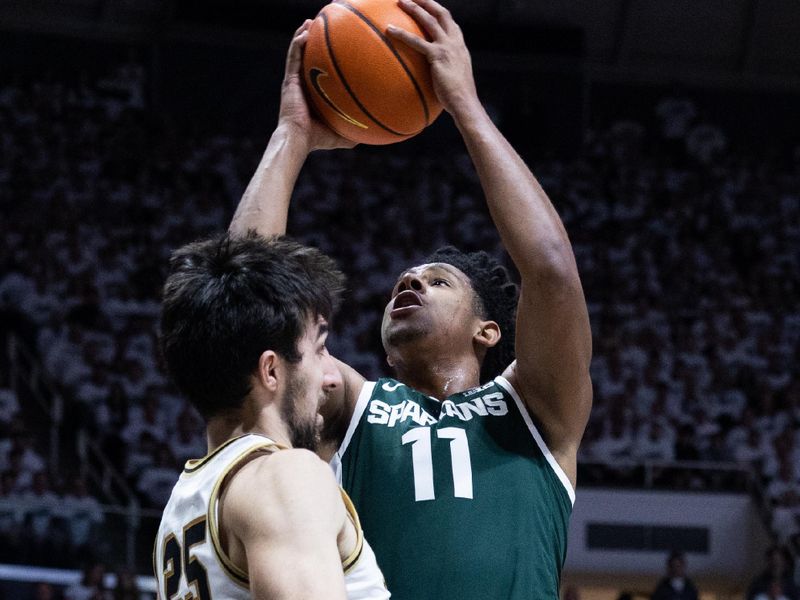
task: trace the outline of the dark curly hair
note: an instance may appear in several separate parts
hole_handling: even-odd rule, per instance
[[[502,334],[500,341],[493,347],[488,350],[481,366],[480,381],[485,382],[500,374],[514,360],[515,336],[515,320],[518,295],[518,287],[512,280],[508,271],[496,258],[484,251],[465,253],[452,246],[443,246],[424,259],[423,263],[444,263],[454,266],[467,275],[475,292],[476,300],[475,312],[482,318],[497,322]]]
[[[292,364],[302,359],[296,344],[304,334],[308,317],[320,316],[328,320],[337,307],[344,284],[344,277],[333,260],[316,249],[302,245],[286,237],[264,238],[252,232],[245,236],[236,237],[226,234],[186,245],[173,253],[163,293],[160,344],[167,368],[178,387],[206,419],[239,407],[251,389],[250,378],[257,367],[260,355],[270,348]]]

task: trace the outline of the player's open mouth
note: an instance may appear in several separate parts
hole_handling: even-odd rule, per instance
[[[404,290],[397,295],[394,300],[390,316],[394,318],[408,314],[421,307],[422,303],[417,293],[412,290]]]

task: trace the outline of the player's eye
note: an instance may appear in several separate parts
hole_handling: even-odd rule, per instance
[[[450,286],[449,282],[447,280],[439,278],[437,278],[432,281],[431,285],[436,286],[441,285]]]

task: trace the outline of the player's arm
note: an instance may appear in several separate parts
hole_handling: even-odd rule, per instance
[[[256,600],[346,599],[344,577],[337,539],[345,524],[346,514],[339,490],[329,467],[315,455],[305,450],[287,450],[258,458],[249,463],[229,482],[221,509],[221,525],[225,530],[226,539],[243,546],[252,597]]]
[[[320,442],[316,453],[324,460],[329,462],[338,449],[347,432],[358,398],[366,379],[353,368],[337,359],[334,359],[341,374],[343,385],[326,391],[326,401],[319,410],[324,419],[324,424]]]
[[[241,235],[252,229],[265,236],[285,234],[288,212],[292,193],[299,173],[309,153],[317,149],[350,148],[356,144],[337,135],[331,130],[313,119],[303,93],[301,72],[302,52],[306,42],[311,21],[307,19],[293,36],[287,55],[284,78],[282,84],[278,125],[271,138],[259,164],[240,201],[229,228],[232,233]]]
[[[478,98],[473,77],[470,57],[459,28],[447,10],[433,0],[400,0],[400,4],[417,20],[429,35],[430,41],[399,32],[389,33],[425,54],[430,62],[437,95],[459,128],[478,173],[490,211],[504,244],[520,273],[522,286],[518,310],[516,337],[516,363],[511,365],[507,374],[531,411],[542,424],[551,451],[566,458],[565,463],[572,463],[592,405],[589,369],[591,354],[591,336],[587,310],[572,248],[560,219],[547,196],[521,158],[492,123]],[[565,469],[574,481],[574,467]]]
[[[311,21],[307,20],[295,33],[288,50],[282,87],[278,125],[271,138],[260,162],[239,203],[229,228],[232,234],[242,235],[251,229],[264,236],[285,234],[291,196],[298,176],[309,153],[316,149],[351,148],[356,144],[339,136],[327,127],[313,119],[302,88],[301,74],[302,52],[306,42]],[[326,418],[326,435],[320,456],[332,456],[342,438],[333,441],[334,432],[341,430],[343,437],[364,378],[344,363],[339,363],[346,386],[330,394],[323,413]]]

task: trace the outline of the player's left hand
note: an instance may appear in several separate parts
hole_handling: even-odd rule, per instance
[[[400,7],[413,17],[430,39],[429,41],[392,25],[388,27],[387,33],[392,37],[401,41],[424,55],[430,63],[435,93],[445,109],[457,119],[463,112],[469,110],[479,103],[472,70],[471,58],[465,43],[461,29],[447,9],[434,0],[397,0]]]

